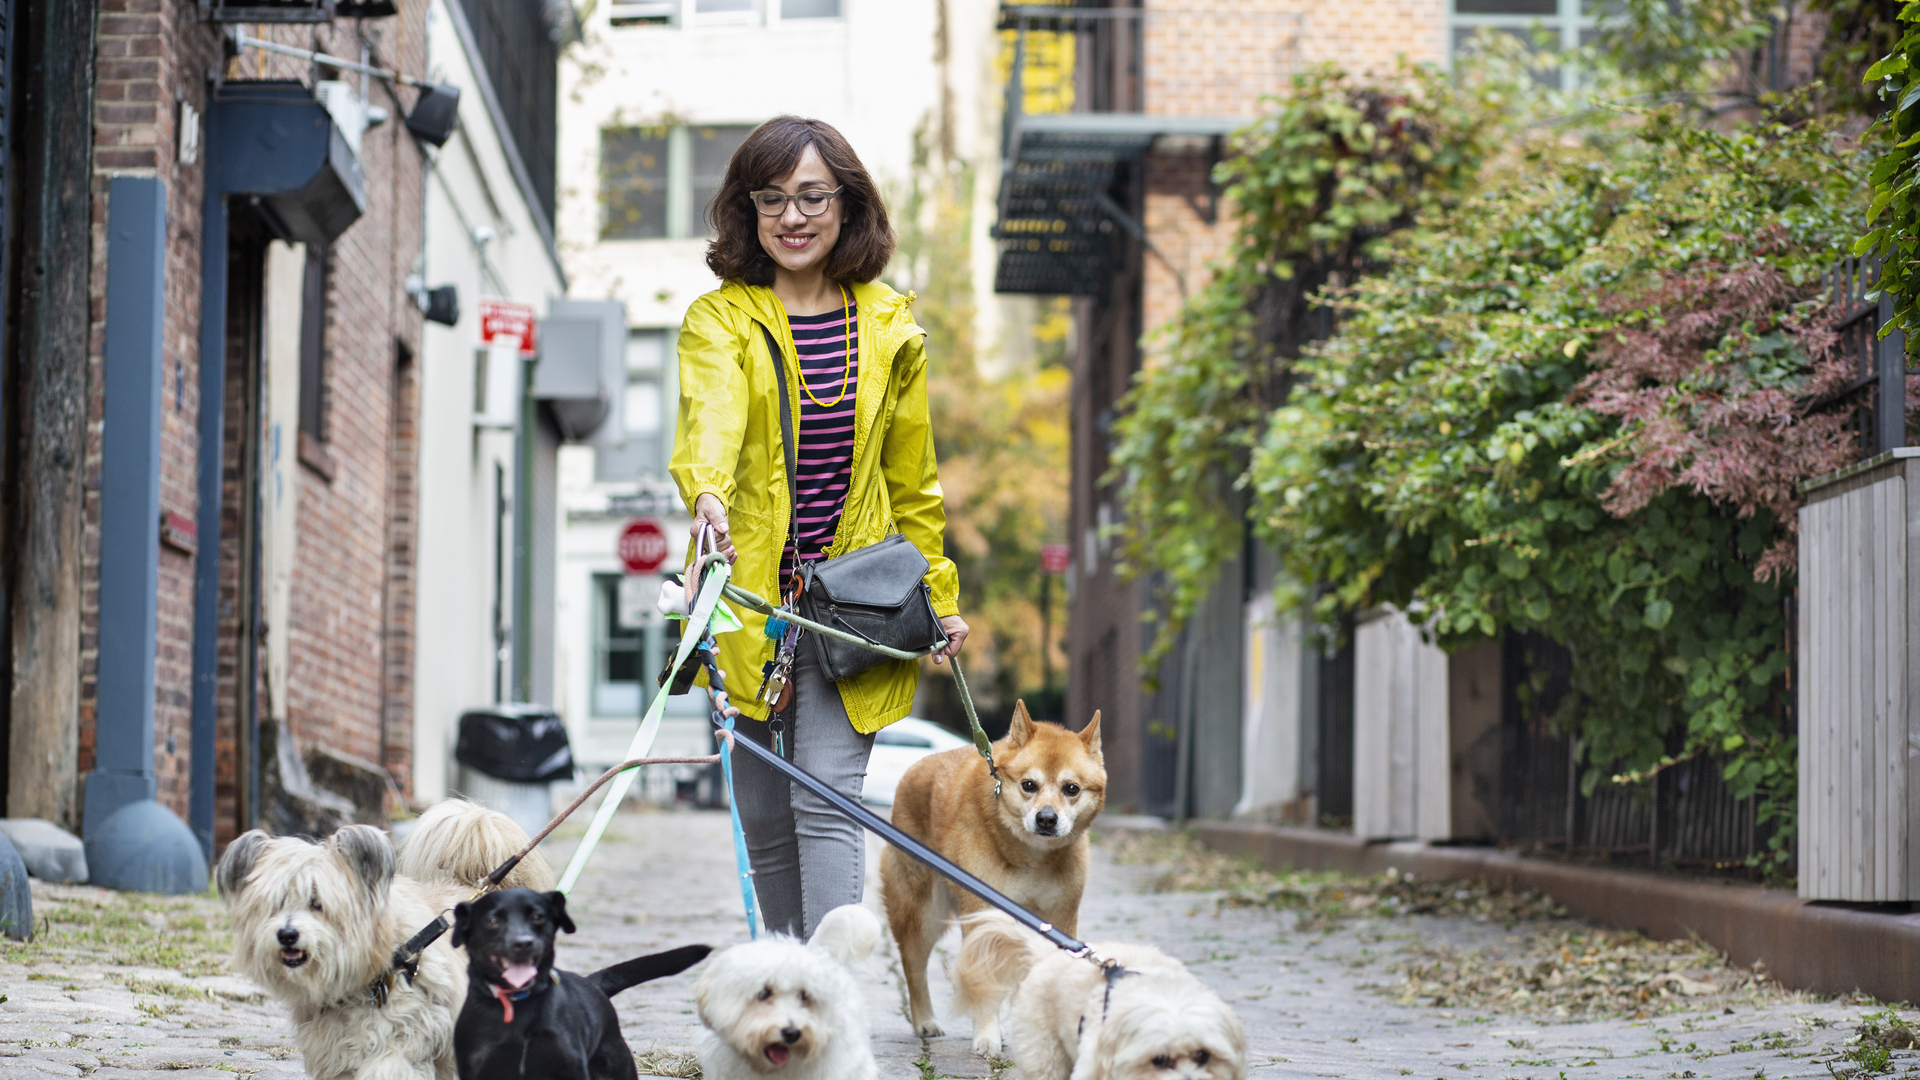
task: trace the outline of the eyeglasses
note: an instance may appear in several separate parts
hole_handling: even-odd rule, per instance
[[[751,192],[749,198],[762,216],[777,217],[783,215],[789,202],[796,203],[804,217],[815,217],[825,212],[833,199],[844,191],[843,187],[830,190],[812,189],[791,195],[775,189],[767,189]]]

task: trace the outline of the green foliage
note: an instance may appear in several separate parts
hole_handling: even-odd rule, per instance
[[[1666,0],[1624,0],[1597,27],[1595,50],[1609,74],[1633,81],[1638,91],[1665,98],[1698,98],[1723,95],[1750,96],[1751,91],[1743,92],[1742,54],[1762,45],[1774,31],[1768,17],[1773,5],[1744,0],[1692,0],[1677,5]]]
[[[1516,630],[1541,632],[1573,650],[1573,685],[1557,721],[1580,738],[1587,792],[1614,770],[1645,772],[1695,752],[1717,755],[1735,797],[1759,793],[1780,862],[1792,832],[1795,748],[1779,726],[1787,708],[1784,601],[1793,562],[1794,484],[1845,461],[1842,416],[1804,416],[1804,400],[1846,379],[1833,346],[1821,276],[1853,229],[1861,166],[1817,123],[1763,125],[1723,132],[1693,128],[1671,111],[1646,114],[1630,139],[1604,155],[1547,143],[1497,185],[1385,242],[1387,269],[1328,296],[1341,313],[1340,331],[1299,361],[1306,379],[1274,416],[1249,468],[1258,533],[1278,549],[1293,579],[1332,586],[1316,603],[1322,618],[1387,602],[1421,612],[1443,646]]]
[[[1235,137],[1234,156],[1218,170],[1228,203],[1244,215],[1230,256],[1157,339],[1149,365],[1122,404],[1109,479],[1123,483],[1127,523],[1121,553],[1123,573],[1158,575],[1164,589],[1164,622],[1143,668],[1153,671],[1187,616],[1209,591],[1218,567],[1240,548],[1244,499],[1233,490],[1269,412],[1286,399],[1292,361],[1323,320],[1312,299],[1319,289],[1381,268],[1382,240],[1423,211],[1460,197],[1486,154],[1490,115],[1503,104],[1493,89],[1462,89],[1433,67],[1406,67],[1384,85],[1363,85],[1333,67],[1302,74],[1265,117]]]
[[[1894,317],[1882,334],[1898,327],[1912,338],[1920,329],[1920,278],[1913,267],[1920,248],[1920,191],[1915,188],[1920,176],[1920,3],[1908,2],[1898,13],[1903,32],[1891,51],[1867,70],[1863,81],[1877,88],[1884,110],[1869,132],[1869,139],[1877,139],[1882,152],[1871,171],[1871,203],[1866,217],[1870,230],[1854,245],[1857,254],[1878,256],[1884,260],[1881,284],[1894,298]]]

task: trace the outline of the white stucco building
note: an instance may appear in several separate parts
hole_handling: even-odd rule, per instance
[[[673,542],[669,565],[677,565],[689,522],[663,467],[670,452],[677,394],[673,341],[689,303],[718,284],[703,262],[709,233],[704,215],[734,149],[754,126],[784,112],[820,118],[840,128],[888,195],[908,191],[918,137],[930,140],[944,108],[956,155],[977,163],[977,175],[991,178],[996,162],[993,0],[611,0],[595,5],[561,69],[557,220],[560,251],[576,293],[616,297],[625,303],[630,326],[626,415],[630,440],[624,449],[563,448],[561,455],[562,555],[558,633],[563,645],[564,709],[578,758],[587,766],[619,761],[663,658],[667,633],[655,617],[631,627],[619,619],[620,568],[614,544],[631,516],[654,516]],[[705,752],[707,734],[702,706],[675,702],[654,752]],[[991,289],[991,247],[982,234],[980,280]],[[655,796],[672,791],[662,776],[648,781]],[[992,181],[981,183],[990,206]],[[979,121],[954,124],[953,114]]]
[[[544,315],[549,299],[567,293],[567,284],[527,162],[513,137],[485,71],[473,54],[473,36],[458,1],[434,0],[429,15],[429,68],[437,79],[461,87],[458,128],[434,157],[425,179],[425,240],[418,275],[424,289],[454,285],[460,305],[455,325],[427,324],[423,344],[419,458],[419,538],[415,624],[413,781],[416,801],[428,804],[445,796],[457,780],[451,753],[461,713],[512,697],[509,636],[513,610],[513,504],[516,487],[515,425],[522,371],[515,349],[483,349],[478,318],[483,297],[522,301]]]

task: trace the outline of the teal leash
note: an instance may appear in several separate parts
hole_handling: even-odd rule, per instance
[[[709,692],[727,735],[726,746],[720,756],[727,793],[734,846],[745,915],[751,938],[758,939],[758,923],[752,870],[736,799],[733,770],[734,720],[721,700]]]

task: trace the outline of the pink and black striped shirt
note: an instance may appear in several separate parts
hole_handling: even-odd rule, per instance
[[[813,394],[802,391],[799,398],[800,422],[796,440],[795,505],[800,560],[811,561],[821,558],[833,539],[849,487],[853,454],[858,376],[857,305],[815,316],[789,316],[788,321],[798,357],[800,377]],[[783,584],[793,571],[795,551],[791,539],[783,551],[781,578]],[[824,408],[812,399],[816,397],[833,405]],[[849,336],[850,322],[852,362],[849,374]]]

